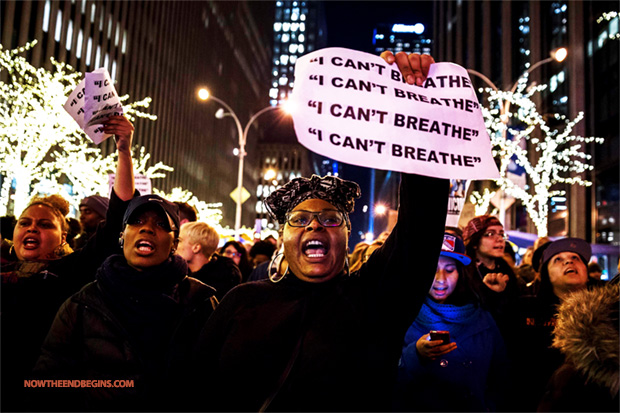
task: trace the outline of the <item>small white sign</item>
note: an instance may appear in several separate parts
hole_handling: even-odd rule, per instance
[[[140,195],[145,195],[152,194],[152,186],[151,179],[146,176],[141,174],[138,174],[134,176],[135,188],[139,191]],[[115,174],[109,174],[109,193],[111,193],[115,180]]]
[[[120,100],[109,75],[108,71],[104,68],[100,68],[94,71],[86,73],[85,77],[71,94],[63,107],[70,114],[80,127],[94,143],[98,144],[112,135],[103,133],[103,123],[112,115],[119,115],[123,113],[123,109]]]
[[[389,65],[379,56],[342,48],[325,48],[303,56],[297,60],[295,71],[295,84],[291,99],[295,107],[293,117],[295,129],[299,142],[310,150],[336,160],[360,166],[451,179],[492,179],[500,177],[491,153],[490,141],[478,101],[466,70],[458,65],[450,63],[433,64],[423,86],[410,85],[406,83],[396,65]]]

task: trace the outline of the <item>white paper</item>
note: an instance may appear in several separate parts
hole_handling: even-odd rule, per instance
[[[70,114],[80,127],[94,143],[98,144],[112,135],[103,133],[103,123],[112,115],[118,115],[123,113],[122,105],[110,78],[109,74],[105,68],[101,68],[92,72],[86,73],[85,77],[70,95],[67,101],[64,105],[65,110]]]
[[[402,78],[396,65],[389,65],[379,56],[342,48],[327,48],[305,55],[297,60],[295,71],[295,84],[291,99],[295,109],[293,116],[295,129],[299,142],[310,150],[339,161],[356,165],[450,179],[494,179],[500,176],[492,156],[489,136],[486,131],[480,107],[466,70],[456,64],[442,63],[432,65],[424,86],[408,85]]]

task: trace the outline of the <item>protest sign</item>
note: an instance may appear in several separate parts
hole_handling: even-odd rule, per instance
[[[297,60],[295,71],[295,84],[291,99],[295,109],[293,116],[295,129],[299,142],[312,151],[339,161],[361,166],[444,178],[473,179],[492,179],[500,177],[492,156],[489,137],[486,131],[480,107],[466,70],[452,63],[433,64],[423,86],[408,85],[395,65],[389,65],[382,59],[374,55],[342,48],[326,48],[303,56]]]
[[[140,195],[145,195],[152,194],[152,186],[151,179],[144,175],[140,174],[136,174],[134,178],[135,189],[139,191]],[[111,193],[115,180],[115,174],[108,174],[109,193]]]
[[[466,201],[470,181],[462,179],[450,179],[450,190],[448,200],[448,207],[446,219],[446,226],[458,227],[459,220]]]
[[[91,72],[86,73],[85,79],[80,82],[76,88],[70,95],[67,101],[64,105],[65,109],[85,132],[92,141],[98,144],[112,135],[103,133],[102,123],[107,120],[109,116],[122,114],[123,110],[117,93],[113,85],[108,72],[104,67]]]

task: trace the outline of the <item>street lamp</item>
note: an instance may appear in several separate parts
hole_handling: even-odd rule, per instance
[[[551,51],[549,57],[539,61],[529,67],[518,79],[510,89],[510,94],[514,93],[520,83],[526,79],[533,70],[547,63],[554,61],[561,62],[566,58],[568,53],[566,48],[558,48]],[[508,115],[511,104],[510,100],[506,100],[501,104],[500,111],[500,119],[505,126],[502,130],[502,138],[506,139]],[[472,69],[467,69],[468,73],[480,78],[497,93],[499,91],[498,87],[486,76],[479,72]],[[500,220],[507,229],[507,227],[505,220],[504,193],[500,187]]]
[[[244,159],[246,155],[245,148],[249,128],[256,119],[263,114],[271,110],[279,109],[279,106],[269,106],[262,109],[253,115],[249,120],[243,129],[242,125],[237,115],[227,103],[213,95],[206,89],[200,89],[197,94],[201,100],[206,100],[210,99],[222,105],[227,111],[226,113],[221,107],[216,113],[216,118],[221,119],[227,116],[232,117],[237,128],[239,149],[239,159],[237,185],[237,193],[235,223],[235,238],[239,240],[241,223],[242,203],[243,173],[244,163]]]

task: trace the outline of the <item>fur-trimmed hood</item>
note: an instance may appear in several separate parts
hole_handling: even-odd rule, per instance
[[[619,326],[619,313],[620,285],[608,285],[588,290],[583,290],[572,294],[560,305],[558,318],[554,333],[553,347],[558,348],[566,357],[566,361],[572,364],[589,382],[609,389],[612,396],[618,393],[620,385],[619,367],[620,359]]]

